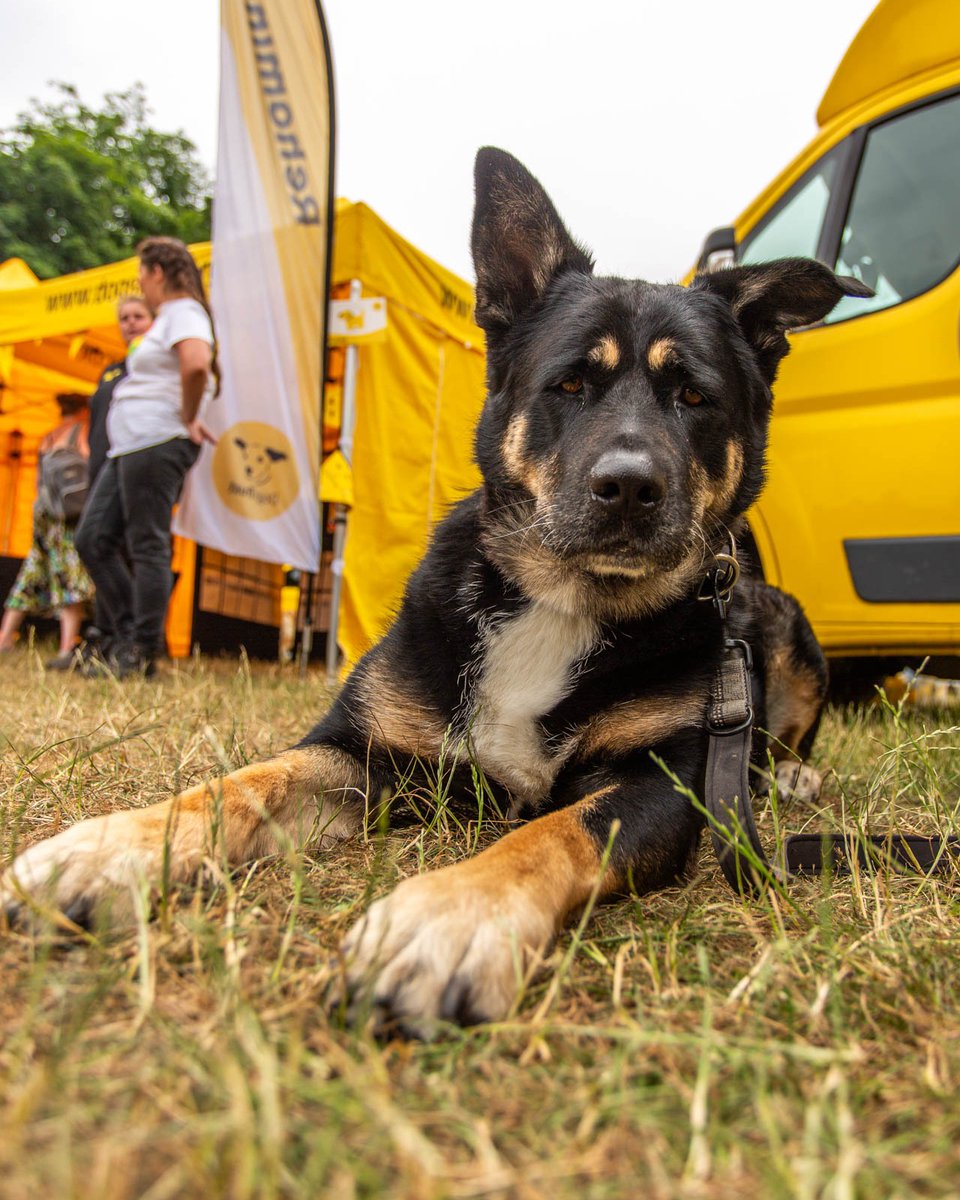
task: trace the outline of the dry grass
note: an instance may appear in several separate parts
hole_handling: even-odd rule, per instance
[[[434,1044],[376,1043],[326,1014],[324,996],[331,952],[365,899],[400,876],[464,854],[464,831],[443,814],[429,828],[378,835],[326,857],[308,854],[263,863],[169,900],[156,919],[125,935],[68,945],[51,934],[0,936],[0,1194],[4,1197],[466,1197],[915,1197],[960,1195],[960,977],[958,873],[935,882],[866,875],[798,884],[760,904],[740,904],[726,888],[708,850],[687,887],[602,908],[580,937],[567,934],[510,1023],[457,1032]],[[266,667],[196,661],[167,671],[160,681],[120,685],[44,675],[38,655],[26,650],[0,661],[0,729],[4,742],[0,844],[3,854],[82,816],[165,797],[173,789],[288,746],[330,699],[323,686]],[[816,758],[835,772],[817,812],[788,809],[778,815],[789,831],[860,824],[928,832],[956,830],[960,784],[957,714],[922,717],[875,711],[829,713]],[[769,845],[774,824],[768,811],[760,822]]]

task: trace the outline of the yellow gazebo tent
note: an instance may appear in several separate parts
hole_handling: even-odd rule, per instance
[[[351,280],[359,280],[363,295],[387,298],[387,328],[381,337],[359,347],[352,483],[339,637],[349,660],[355,660],[385,627],[434,525],[448,506],[478,482],[472,459],[472,429],[484,395],[483,335],[472,321],[473,297],[470,286],[403,239],[366,206],[338,200],[335,217],[334,295],[345,296]],[[103,366],[124,353],[114,317],[117,297],[136,290],[136,259],[40,283],[18,259],[0,265],[0,554],[20,558],[29,548],[37,445],[59,416],[53,398],[58,391],[92,392]],[[279,624],[280,567],[247,564],[205,551],[197,602],[201,610],[273,625]],[[172,654],[189,653],[194,612],[194,556],[181,545],[177,552],[180,577],[166,631]],[[326,450],[332,449],[338,417],[338,349],[331,352],[324,415]],[[212,248],[206,243],[190,247],[202,270],[209,270]],[[244,583],[223,583],[233,568]]]
[[[479,479],[472,460],[473,430],[484,395],[484,336],[473,320],[474,297],[471,287],[399,236],[366,205],[339,202],[336,213],[333,279],[339,286],[360,279],[364,296],[386,296],[388,319],[385,338],[360,348],[353,463],[354,503],[349,515],[339,642],[352,662],[381,634],[400,601],[404,582],[425,548],[433,527],[453,502],[475,487]]]

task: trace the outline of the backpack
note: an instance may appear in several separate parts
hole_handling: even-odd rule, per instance
[[[78,421],[64,445],[44,453],[40,458],[38,488],[36,507],[38,511],[71,524],[79,519],[89,490],[88,460],[78,447],[78,443],[81,427]]]

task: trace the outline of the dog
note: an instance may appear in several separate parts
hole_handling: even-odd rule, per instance
[[[698,845],[704,818],[662,766],[694,793],[702,793],[707,752],[705,714],[725,632],[753,646],[756,717],[755,757],[795,760],[808,753],[826,691],[826,662],[796,601],[756,580],[735,588],[725,629],[715,607],[699,599],[705,576],[761,492],[774,378],[789,347],[784,331],[816,322],[861,286],[810,260],[792,259],[697,276],[688,287],[595,276],[590,254],[569,235],[543,187],[515,158],[490,147],[478,153],[472,245],[477,277],[476,318],[486,335],[488,393],[474,441],[483,485],[448,514],[407,586],[395,623],[354,669],[326,716],[294,749],[153,806],[88,819],[20,853],[4,877],[1,896],[14,921],[39,901],[83,924],[140,880],[187,883],[215,844],[231,865],[275,853],[281,846],[313,837],[324,853],[353,834],[398,781],[455,756],[457,778],[484,778],[516,822],[497,842],[469,860],[405,880],[357,921],[343,944],[347,989],[369,988],[380,1015],[409,1031],[430,1031],[439,1019],[463,1023],[495,1020],[508,1013],[523,969],[590,898],[658,889],[683,876]]]

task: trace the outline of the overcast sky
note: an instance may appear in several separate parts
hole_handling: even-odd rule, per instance
[[[872,8],[875,0],[806,0],[800,5],[752,0],[491,0],[472,6],[452,0],[325,0],[338,92],[338,194],[367,202],[397,230],[450,269],[472,279],[469,246],[473,156],[479,144],[497,144],[519,156],[544,183],[575,236],[593,248],[601,271],[660,279],[678,278],[689,267],[707,230],[731,221],[815,133],[814,111],[847,45]],[[89,103],[138,80],[144,83],[158,129],[185,130],[212,171],[216,160],[219,7],[216,0],[164,0],[150,5],[118,0],[0,0],[0,21],[6,53],[0,80],[0,126],[8,126],[32,97],[50,98],[49,80],[74,82]]]

